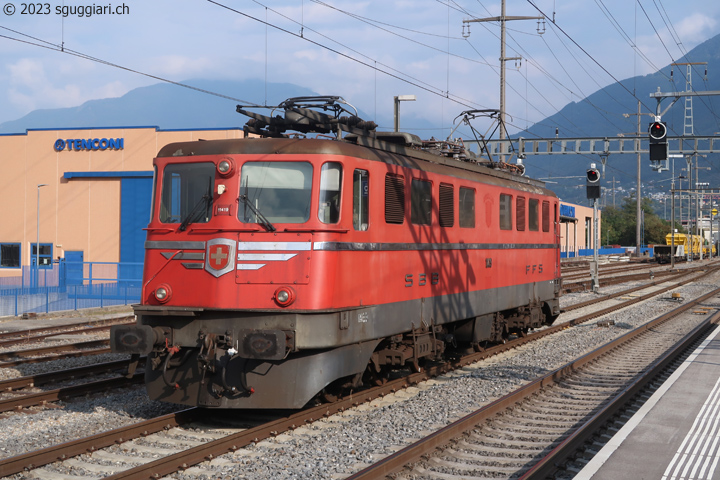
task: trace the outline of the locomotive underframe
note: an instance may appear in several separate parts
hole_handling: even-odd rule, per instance
[[[149,354],[146,381],[150,398],[181,404],[229,408],[301,408],[325,387],[338,379],[361,374],[372,360],[375,369],[400,362],[417,366],[420,357],[442,354],[442,342],[465,342],[476,346],[485,341],[497,342],[513,332],[519,333],[552,322],[559,313],[559,280],[549,281],[323,313],[230,311],[186,308],[135,306],[138,322],[137,327],[126,327],[125,333],[145,338],[134,349],[115,344],[115,351]],[[112,337],[122,340],[123,331]]]

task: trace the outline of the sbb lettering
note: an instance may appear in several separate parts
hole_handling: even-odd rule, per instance
[[[428,276],[431,285],[439,285],[439,272],[434,272],[430,274],[422,273],[418,275],[418,279],[417,286],[425,286],[428,281]],[[405,274],[405,287],[412,287],[414,284],[414,276],[411,274]]]

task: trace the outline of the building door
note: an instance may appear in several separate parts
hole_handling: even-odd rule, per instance
[[[84,259],[84,251],[65,251],[65,265],[66,285],[83,285]]]
[[[152,189],[152,177],[130,177],[121,179],[120,252],[120,267],[117,278],[125,285],[140,285],[142,277],[142,264],[144,260],[144,243],[146,239],[146,228],[149,222],[150,216]],[[140,265],[125,265],[128,263],[137,263]]]

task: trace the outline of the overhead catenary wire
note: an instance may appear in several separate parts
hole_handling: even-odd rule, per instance
[[[160,76],[147,73],[82,53],[73,49],[69,49],[63,45],[58,45],[48,41],[0,25],[0,29],[6,30],[18,35],[32,39],[34,42],[18,38],[0,34],[0,38],[3,38],[55,51],[109,66],[157,80],[203,93],[245,104],[249,106],[261,106],[252,102],[190,85],[168,79]]]

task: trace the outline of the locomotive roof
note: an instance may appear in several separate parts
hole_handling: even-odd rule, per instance
[[[472,172],[495,178],[500,183],[511,182],[517,188],[518,184],[542,189],[544,194],[555,195],[552,191],[546,189],[544,182],[482,165],[458,160],[411,147],[379,140],[375,138],[359,136],[351,139],[354,141],[310,138],[252,138],[190,141],[172,143],[163,147],[157,154],[157,158],[170,157],[208,155],[239,154],[264,155],[270,154],[303,155],[320,154],[350,156],[433,172],[447,174],[466,178],[470,176],[461,172]]]

